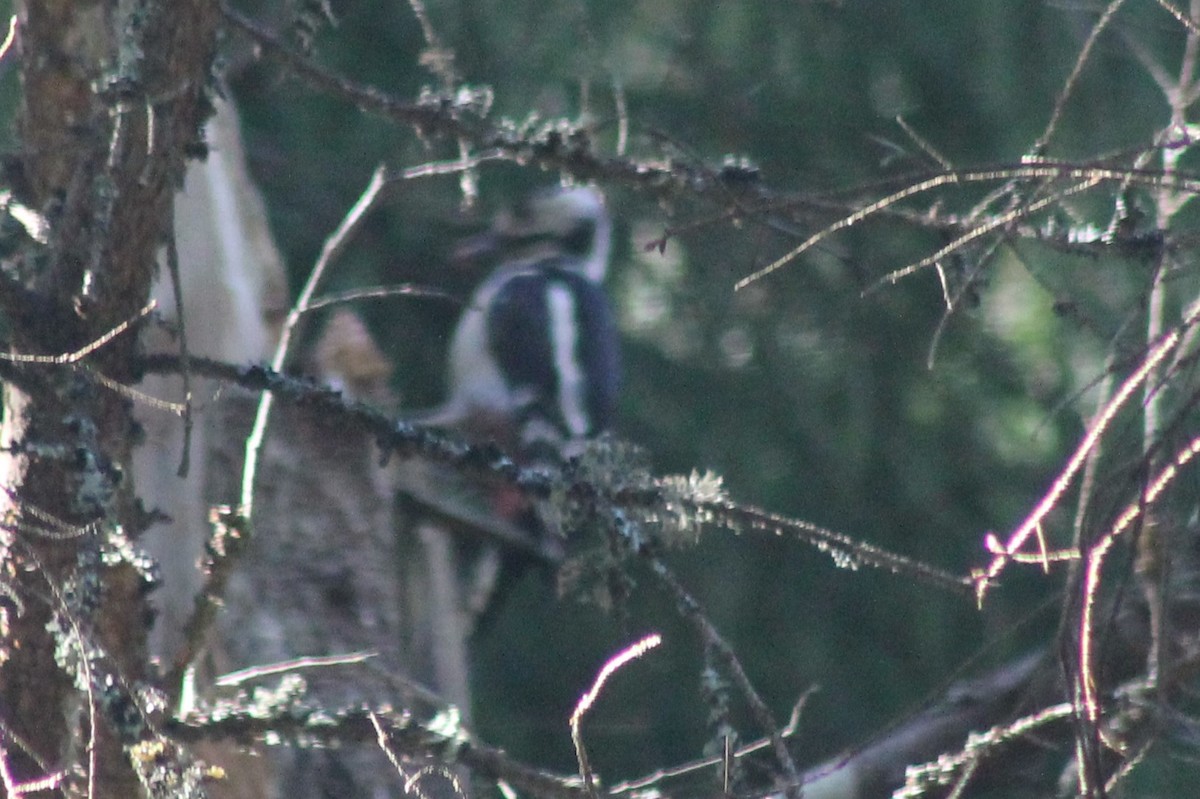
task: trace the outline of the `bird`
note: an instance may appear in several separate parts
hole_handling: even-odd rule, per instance
[[[590,441],[612,428],[620,380],[620,346],[615,315],[603,286],[611,254],[613,224],[600,191],[588,186],[542,188],[496,216],[488,229],[459,243],[454,252],[454,260],[491,266],[459,316],[446,356],[447,398],[439,408],[410,418],[425,425],[450,429],[477,443],[495,442],[521,466],[552,471],[583,452]],[[466,477],[435,465],[411,461],[401,479],[401,493],[458,530],[485,534],[458,538],[455,545],[458,573],[465,574],[462,600],[473,629],[484,628],[520,576],[531,565],[546,575],[565,558],[567,534],[547,504],[533,501],[505,481]]]
[[[524,465],[546,465],[579,455],[588,442],[612,426],[620,379],[619,339],[614,314],[603,285],[611,252],[612,223],[601,192],[589,186],[543,188],[496,217],[490,229],[460,244],[457,257],[475,259],[494,252],[495,266],[473,294],[454,331],[448,355],[449,399],[431,423],[456,427],[470,438],[495,440]]]

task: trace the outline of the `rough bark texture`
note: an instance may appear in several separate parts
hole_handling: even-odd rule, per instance
[[[255,538],[237,564],[198,684],[202,697],[212,697],[211,677],[225,671],[298,658],[367,650],[378,653],[368,664],[302,672],[308,685],[307,699],[334,708],[367,703],[436,711],[417,684],[467,708],[466,630],[453,610],[460,606],[454,567],[453,538],[434,535],[433,546],[414,531],[404,534],[395,507],[395,468],[379,468],[372,440],[321,421],[311,410],[275,406],[256,484]],[[272,324],[282,305],[282,277],[263,211],[238,152],[235,115],[220,104],[207,134],[215,149],[207,163],[192,165],[176,205],[175,223],[190,353],[238,363],[266,360],[277,336]],[[149,528],[144,543],[160,566],[162,584],[152,598],[158,612],[150,648],[166,665],[174,661],[202,577],[197,566],[208,531],[208,508],[238,501],[245,442],[258,399],[230,389],[218,394],[215,385],[193,377],[196,417],[189,475],[177,476],[182,427],[178,419],[146,406],[136,409],[147,439],[135,454],[136,481],[145,504],[168,517]],[[209,789],[217,797],[356,795],[400,792],[400,778],[374,745],[322,751],[276,749],[252,758],[219,744],[195,747],[205,761],[223,766],[230,777]],[[320,378],[384,409],[394,403],[386,388],[391,369],[357,317],[344,309],[331,315],[309,361]],[[173,375],[146,380],[139,387],[158,398],[182,400],[180,379]],[[146,349],[177,352],[178,342],[157,331],[145,331]],[[178,321],[168,281],[161,277],[154,290],[169,320]],[[269,687],[280,679],[273,675],[256,682]]]
[[[17,3],[22,99],[19,123],[21,149],[13,180],[23,203],[46,216],[49,234],[44,245],[29,244],[11,264],[0,290],[0,298],[15,352],[53,355],[75,351],[134,315],[147,299],[174,192],[208,109],[206,93],[220,10],[204,0],[147,3],[29,0]],[[26,379],[5,384],[0,475],[4,518],[9,522],[0,541],[0,559],[12,598],[3,647],[8,659],[0,673],[0,716],[17,745],[7,749],[17,779],[32,778],[71,764],[69,750],[89,739],[83,702],[92,702],[97,715],[97,796],[132,795],[136,788],[120,745],[135,741],[146,720],[128,699],[143,675],[147,610],[143,581],[129,565],[103,566],[98,558],[105,531],[117,527],[133,535],[141,522],[127,470],[136,432],[128,401],[79,367],[45,365],[26,370]],[[92,693],[86,700],[70,687],[73,677],[57,665],[47,622],[57,613],[70,618],[80,639],[100,648],[79,676]],[[135,338],[125,334],[87,359],[88,368],[116,381],[130,382]],[[34,530],[49,527],[60,533],[93,524],[78,534],[49,536]]]
[[[276,408],[261,465],[254,538],[231,583],[220,625],[225,664],[237,668],[290,660],[298,657],[332,655],[369,650],[379,653],[367,666],[330,667],[302,672],[311,699],[332,708],[397,701],[396,690],[380,673],[402,674],[399,588],[392,495],[386,473],[373,460],[370,441],[322,424],[302,409]],[[345,751],[278,751],[273,758],[280,768],[278,790],[289,797],[371,795],[373,791],[397,789],[396,776],[377,752],[357,759]],[[238,470],[225,469],[226,457],[240,465],[241,446],[215,461],[214,478],[234,478],[226,488],[235,489]],[[234,402],[226,409],[232,417],[250,418],[248,404]],[[268,678],[259,684],[273,685],[279,678]],[[225,429],[242,427],[231,420]]]

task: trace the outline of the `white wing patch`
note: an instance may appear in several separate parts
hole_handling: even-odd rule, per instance
[[[558,402],[560,412],[571,437],[584,437],[590,432],[589,420],[584,405],[584,381],[582,368],[578,360],[578,334],[576,301],[572,293],[566,286],[552,285],[547,289],[547,299],[553,357],[559,381]]]

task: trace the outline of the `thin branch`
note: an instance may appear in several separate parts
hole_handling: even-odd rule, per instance
[[[1137,369],[1127,378],[1094,421],[1062,471],[1041,500],[1001,547],[992,547],[993,557],[986,569],[974,571],[974,577],[978,601],[982,602],[994,579],[1002,570],[1013,554],[1020,550],[1043,523],[1049,513],[1057,504],[1086,461],[1091,450],[1095,447],[1113,419],[1138,388],[1177,345],[1184,330],[1195,322],[1200,313],[1200,302],[1189,313],[1182,324],[1175,328],[1150,349]]]
[[[517,488],[530,498],[546,500],[563,478],[538,468],[522,468],[495,444],[472,444],[446,432],[393,418],[361,402],[346,399],[340,392],[305,379],[286,376],[260,366],[240,367],[204,358],[192,358],[189,364],[194,373],[252,390],[270,392],[277,400],[301,406],[344,424],[347,429],[365,432],[374,440],[383,457],[417,457],[444,464],[467,474],[485,475]],[[736,530],[748,528],[789,534],[830,554],[839,565],[855,568],[863,565],[905,575],[959,595],[970,596],[971,580],[803,520],[793,519],[729,500],[699,500],[685,496],[672,498],[701,517]],[[617,489],[582,480],[565,485],[566,498],[582,501],[601,499],[618,507],[657,508],[665,502],[659,484],[652,480],[643,487]],[[146,356],[140,364],[147,372],[170,372],[181,368],[177,358],[167,353]]]
[[[385,169],[381,166],[376,169],[363,193],[347,213],[338,227],[326,240],[319,257],[296,301],[284,322],[271,365],[275,372],[281,371],[289,354],[291,342],[319,284],[329,266],[341,253],[358,230],[369,211],[373,209],[385,184]],[[257,471],[258,458],[264,440],[274,394],[268,392],[262,395],[246,445],[239,514],[252,524],[254,482]]]
[[[466,473],[492,476],[517,487],[532,497],[547,498],[552,488],[552,481],[545,471],[537,469],[522,469],[495,444],[471,445],[454,435],[391,417],[360,401],[348,399],[339,391],[306,378],[285,375],[264,366],[238,366],[207,358],[193,357],[188,364],[194,373],[253,391],[269,392],[278,401],[305,408],[345,425],[347,429],[364,432],[374,440],[383,457],[420,457],[447,465]],[[148,373],[173,373],[181,367],[176,355],[161,353],[144,356],[139,365]]]
[[[735,290],[740,290],[786,265],[817,244],[839,231],[855,225],[905,200],[945,186],[999,181],[1065,179],[1093,181],[1096,185],[1107,182],[1125,182],[1154,187],[1169,187],[1184,192],[1195,194],[1200,193],[1200,180],[1177,175],[1166,176],[1151,170],[1136,170],[1097,165],[1082,165],[1060,162],[1032,160],[1022,165],[940,174],[918,181],[882,198],[872,202],[826,227],[768,265],[739,280],[734,286]]]
[[[626,665],[662,643],[661,635],[654,633],[643,638],[616,654],[605,663],[595,678],[592,685],[579,699],[569,720],[572,741],[575,748],[581,778],[590,799],[598,799],[592,773],[582,738],[582,720],[599,696],[609,678]]]
[[[454,52],[443,46],[431,22],[423,0],[409,0],[409,4],[418,22],[428,49],[422,54],[421,63],[429,68],[432,73],[442,81],[443,89],[448,92],[452,91],[458,82],[459,78],[454,68]]]
[[[64,594],[63,590],[32,548],[26,546],[22,557],[28,558],[44,581],[53,599],[56,609],[71,630],[70,636],[66,636],[78,659],[79,678],[82,683],[88,721],[88,730],[85,744],[87,793],[88,798],[95,797],[95,783],[98,767],[97,739],[99,735],[99,700],[96,695],[96,687],[102,684],[95,673],[94,659],[101,650],[85,633],[72,605]],[[130,697],[130,707],[140,714],[142,708]],[[104,678],[114,678],[114,685],[121,683],[118,675],[109,673]]]
[[[205,545],[205,554],[201,569],[204,575],[204,582],[195,599],[195,607],[184,627],[183,642],[172,661],[172,667],[166,679],[169,706],[175,707],[185,692],[185,676],[203,648],[209,631],[224,603],[225,589],[239,555],[246,547],[248,536],[246,519],[227,507],[220,507],[211,509],[209,520],[212,530]]]
[[[1070,98],[1094,47],[1102,33],[1126,0],[1112,0],[1091,30],[1056,101],[1049,120],[1043,132],[1031,149],[1034,154],[1041,155],[1046,148],[1056,129],[1065,109],[1066,104]]]
[[[237,686],[247,682],[286,673],[291,673],[308,669],[334,667],[361,663],[378,656],[378,652],[364,651],[334,655],[299,657],[276,663],[254,666],[227,673],[217,678],[213,684],[218,687],[226,687]]]
[[[484,163],[495,161],[508,160],[500,150],[492,150],[474,155],[460,154],[459,158],[441,161],[434,161],[390,172],[387,178],[389,182],[410,180],[420,178],[472,172],[475,168]]]
[[[1009,227],[1015,222],[1028,217],[1070,196],[1092,189],[1099,183],[1099,179],[1092,178],[1062,191],[1027,204],[1019,206],[1008,212],[991,217],[984,223],[973,228],[947,244],[932,254],[909,265],[890,272],[864,291],[864,296],[887,284],[893,285],[908,276],[940,261],[949,255],[961,249],[971,242],[1001,228]]]
[[[230,26],[250,38],[263,54],[318,90],[338,96],[362,110],[414,128],[424,136],[442,136],[459,144],[460,161],[464,153],[462,141],[478,152],[486,152],[524,164],[561,171],[580,181],[603,179],[660,195],[684,191],[696,197],[707,197],[723,204],[729,200],[732,189],[738,197],[767,194],[762,186],[719,171],[690,165],[680,159],[638,160],[603,156],[593,149],[588,130],[560,120],[532,132],[508,120],[494,122],[486,118],[491,96],[489,90],[465,91],[460,89],[451,97],[442,94],[413,103],[400,100],[371,87],[359,85],[326,70],[284,45],[276,36],[251,19],[225,5],[223,13]]]
[[[151,313],[156,307],[156,302],[150,301],[136,313],[78,349],[72,352],[53,355],[41,355],[4,352],[0,352],[0,359],[20,363],[59,365],[75,364],[106,345],[129,329],[139,321]]]
[[[938,352],[942,338],[946,331],[953,314],[957,311],[961,302],[973,289],[975,282],[994,258],[1006,239],[998,237],[988,244],[980,255],[974,259],[970,268],[960,279],[952,294],[948,292],[948,283],[944,269],[940,263],[936,264],[939,280],[942,290],[945,307],[931,336],[926,358],[926,368],[931,371],[934,369]]]
[[[41,778],[19,782],[14,777],[8,764],[8,754],[1,738],[0,741],[0,783],[4,786],[6,797],[19,797],[30,793],[45,792],[56,790],[60,787],[66,776],[66,771],[62,770],[46,775]]]
[[[750,506],[730,501],[691,503],[696,510],[711,515],[713,521],[737,529],[748,527],[780,533],[784,531],[830,554],[839,565],[855,568],[862,565],[912,577],[926,583],[962,596],[970,595],[971,579],[959,576],[924,563],[802,520],[791,519]]]
[[[420,782],[425,776],[436,775],[442,777],[450,783],[453,794],[460,799],[465,799],[466,795],[456,775],[449,768],[436,764],[426,765],[414,770],[408,770],[389,745],[389,736],[380,717],[375,712],[369,712],[369,718],[376,733],[376,742],[379,749],[383,752],[397,774],[402,778],[405,794],[416,796],[420,799],[427,795],[417,789]]]
[[[609,797],[624,793],[639,792],[665,781],[718,765],[724,764],[731,760],[736,761],[756,752],[769,748],[772,744],[768,736],[749,743],[731,752],[667,768],[662,768],[640,777],[613,785],[607,791]],[[788,723],[780,732],[781,738],[788,739],[796,734],[803,709],[811,695],[815,692],[817,688],[813,687],[808,689],[802,694],[794,705]]]
[[[1167,655],[1164,641],[1168,633],[1165,590],[1170,558],[1158,528],[1156,516],[1147,509],[1137,544],[1137,571],[1150,618],[1149,628],[1151,644],[1147,659],[1147,683],[1157,688]],[[1187,96],[1193,90],[1200,40],[1196,30],[1189,28],[1176,82],[1163,93],[1171,108],[1170,128],[1159,137],[1167,141],[1176,130],[1188,139]],[[1148,377],[1143,392],[1143,427],[1142,450],[1147,472],[1154,472],[1161,462],[1160,443],[1165,392],[1161,390],[1160,380],[1165,368],[1160,364]],[[1167,294],[1167,276],[1171,263],[1170,255],[1164,251],[1156,259],[1146,306],[1146,342],[1153,342],[1161,336],[1165,325]],[[1155,193],[1156,228],[1165,235],[1169,232],[1177,214],[1191,198],[1163,188]],[[1161,152],[1163,172],[1167,175],[1176,173],[1187,148],[1162,147]],[[1193,0],[1192,9],[1194,14],[1200,4]]]
[[[70,364],[70,368],[75,369],[83,374],[100,386],[132,401],[160,411],[183,417],[187,410],[187,404],[165,400],[135,389],[130,386],[113,379],[84,363],[85,364]]]
[[[357,707],[341,710],[313,707],[294,702],[276,714],[264,713],[261,708],[243,708],[233,705],[195,713],[186,718],[169,720],[166,725],[168,734],[184,743],[227,740],[243,743],[267,741],[281,743],[299,738],[328,743],[378,743],[380,727],[385,732],[388,749],[402,757],[427,758],[460,763],[483,779],[506,782],[521,793],[541,799],[589,799],[575,777],[556,775],[515,760],[503,751],[477,741],[458,728],[451,733],[421,724],[409,715],[379,708],[374,709]]]
[[[0,46],[0,63],[2,63],[8,56],[15,41],[18,22],[16,14],[10,16],[7,32]]]
[[[749,707],[754,720],[771,741],[772,749],[784,777],[784,790],[789,799],[798,798],[800,794],[801,777],[772,713],[753,685],[732,648],[704,613],[698,601],[690,594],[661,560],[657,558],[651,558],[652,572],[673,595],[684,618],[700,635],[703,641],[718,654]]]
[[[187,336],[187,329],[181,280],[179,258],[176,237],[173,226],[167,233],[166,249],[168,270],[176,309],[179,349],[179,354],[185,366],[181,371],[184,398],[183,405],[183,443],[177,475],[181,479],[188,476],[193,428],[191,376],[190,370],[185,367],[190,354]]]
[[[618,121],[617,130],[616,153],[618,157],[625,157],[627,148],[629,132],[629,118],[626,93],[623,85],[620,80],[614,80],[613,91],[615,109]]]
[[[982,733],[969,733],[965,746],[959,752],[942,755],[935,761],[909,767],[906,771],[904,787],[893,794],[894,799],[917,799],[925,795],[935,786],[945,786],[955,781],[955,796],[961,791],[984,758],[993,753],[998,746],[1020,739],[1048,724],[1071,718],[1073,711],[1071,703],[1059,703],[1025,716],[1015,721],[997,725]]]
[[[348,303],[366,299],[382,299],[400,296],[431,298],[462,304],[461,298],[442,291],[413,284],[401,284],[386,286],[376,286],[349,290],[321,296],[312,300],[307,306],[306,311],[311,312],[331,305]]]
[[[1194,36],[1200,36],[1200,24],[1166,0],[1156,0],[1157,3],[1187,29],[1189,33]]]
[[[1097,695],[1094,672],[1094,616],[1103,565],[1108,553],[1118,537],[1124,533],[1156,503],[1163,492],[1178,477],[1179,471],[1200,454],[1200,437],[1196,437],[1177,453],[1169,464],[1155,474],[1137,500],[1127,506],[1108,531],[1087,553],[1083,590],[1084,602],[1080,620],[1080,665],[1083,705],[1087,720],[1094,725],[1100,719],[1100,705]]]
[[[897,124],[923,152],[938,164],[944,170],[948,172],[955,170],[953,164],[929,142],[914,129],[900,114],[894,118]]]

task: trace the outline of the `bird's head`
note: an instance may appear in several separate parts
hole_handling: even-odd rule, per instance
[[[465,242],[458,255],[472,258],[495,254],[512,261],[567,256],[577,269],[595,283],[602,282],[606,272],[610,253],[612,225],[602,194],[594,187],[553,187],[534,192],[514,207],[497,215],[490,230]]]

